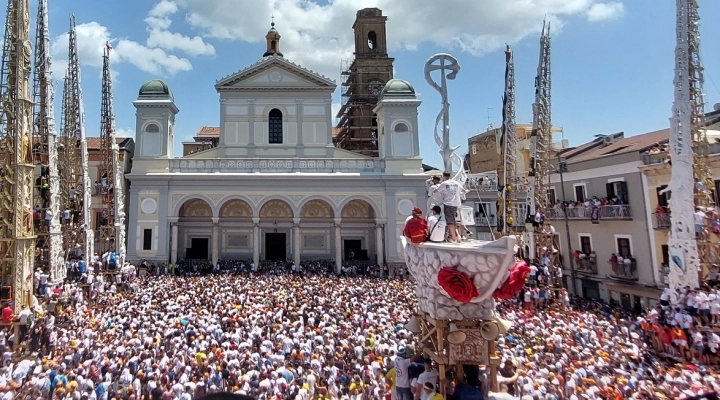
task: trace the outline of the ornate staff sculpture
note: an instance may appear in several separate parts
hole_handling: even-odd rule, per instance
[[[445,172],[453,172],[453,163],[457,168],[457,174],[452,178],[464,185],[466,179],[466,175],[464,171],[462,158],[454,152],[461,146],[451,148],[450,143],[449,110],[449,106],[447,91],[447,80],[454,80],[460,70],[460,66],[456,58],[449,54],[442,53],[431,56],[425,64],[424,72],[427,83],[440,93],[442,100],[442,108],[436,119],[434,134],[437,145],[441,148],[440,153],[443,158]],[[439,84],[433,80],[431,72],[439,70],[441,79]],[[438,127],[442,122],[442,139],[438,132]]]

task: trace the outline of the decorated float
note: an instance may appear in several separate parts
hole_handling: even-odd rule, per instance
[[[496,355],[496,339],[510,328],[510,323],[496,316],[496,300],[512,298],[523,286],[529,269],[525,262],[515,259],[518,246],[516,236],[506,236],[494,241],[473,241],[458,243],[423,242],[418,244],[412,243],[404,237],[401,238],[407,269],[417,283],[415,291],[418,303],[415,315],[405,327],[416,335],[416,343],[421,344],[426,358],[431,358],[437,365],[441,395],[446,396],[446,369],[451,368],[462,374],[462,365],[481,365],[489,369],[491,389],[496,390],[497,368],[501,360]],[[452,178],[464,187],[466,175],[463,169],[463,161],[449,145],[449,105],[447,99],[447,81],[455,78],[460,68],[456,59],[448,54],[437,54],[430,58],[425,65],[425,76],[428,83],[441,94],[443,107],[436,120],[435,138],[443,158],[445,171],[456,171]],[[459,218],[466,226],[472,224],[472,207],[460,207]],[[440,71],[441,83],[435,82],[430,74],[434,71]]]

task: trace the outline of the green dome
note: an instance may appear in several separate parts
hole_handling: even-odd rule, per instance
[[[414,88],[408,81],[400,79],[392,79],[387,82],[381,93],[381,97],[390,96],[415,96],[415,92]]]
[[[173,99],[172,93],[168,85],[163,81],[158,79],[154,79],[149,81],[142,85],[139,91],[139,96],[143,97],[166,98]]]

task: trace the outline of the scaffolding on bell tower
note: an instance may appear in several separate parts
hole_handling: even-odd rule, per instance
[[[123,170],[119,157],[119,147],[116,140],[114,115],[112,95],[112,84],[109,57],[111,46],[106,44],[103,57],[101,116],[101,159],[99,167],[100,182],[99,189],[102,200],[102,210],[101,217],[98,222],[99,230],[98,253],[104,257],[108,253],[116,252],[119,266],[124,262],[125,248],[123,177]]]
[[[58,168],[57,135],[54,114],[54,88],[51,67],[50,44],[47,9],[47,0],[39,0],[36,29],[35,64],[33,92],[34,103],[33,160],[37,168],[35,182],[35,197],[36,203],[34,219],[37,237],[36,250],[36,267],[40,267],[49,275],[51,283],[59,283],[65,279],[67,272],[64,261],[62,235],[60,221],[60,180]]]
[[[30,60],[32,53],[30,38],[30,17],[29,0],[9,0],[5,24],[5,31],[0,78],[0,98],[2,102],[0,111],[0,278],[2,286],[0,293],[3,301],[11,300],[15,302],[15,310],[32,304],[33,274],[35,255],[35,240],[33,222],[33,186],[34,168],[31,149],[33,117],[33,106],[30,87]]]
[[[501,159],[498,171],[499,196],[498,203],[498,230],[505,236],[514,234],[513,229],[515,222],[512,211],[515,206],[516,196],[516,182],[517,144],[515,96],[515,71],[512,51],[508,45],[505,52],[506,59],[505,88],[503,99],[503,108],[502,113],[503,119],[499,147]]]
[[[87,262],[91,260],[93,255],[94,239],[90,215],[91,198],[87,146],[84,127],[84,113],[82,97],[80,67],[78,58],[74,15],[70,16],[69,45],[69,61],[64,85],[63,102],[63,113],[62,142],[63,148],[60,159],[62,169],[61,178],[61,199],[63,218],[63,235],[68,258],[79,259],[84,258]]]

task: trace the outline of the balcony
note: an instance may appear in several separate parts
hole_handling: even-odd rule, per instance
[[[671,215],[666,213],[653,213],[653,228],[657,230],[665,230],[670,229],[671,225]]]
[[[466,190],[476,191],[482,193],[497,193],[499,189],[498,179],[498,175],[493,173],[484,173],[482,174],[468,174],[465,186]],[[517,193],[527,192],[526,185],[522,183],[522,180],[516,178],[515,183],[509,183],[512,188],[512,192]]]
[[[278,158],[258,159],[243,158],[239,159],[170,159],[170,172],[191,173],[254,173],[259,172],[272,173],[379,173],[384,171],[384,160],[342,159],[320,159]]]
[[[569,220],[591,220],[592,207],[577,207],[563,209],[554,208],[546,210],[546,215],[552,220],[560,220],[565,218],[565,212]],[[631,207],[630,205],[606,205],[604,206],[599,206],[599,216],[600,220],[632,220]]]
[[[629,264],[621,264],[615,263],[611,265],[612,269],[610,275],[610,277],[623,280],[638,280],[638,275],[637,264],[634,260]]]
[[[584,258],[574,259],[575,267],[576,271],[589,274],[597,274],[597,263],[596,258],[591,258],[588,257]]]
[[[481,227],[495,227],[497,224],[497,220],[495,216],[485,216],[481,215],[475,217],[476,226]]]

